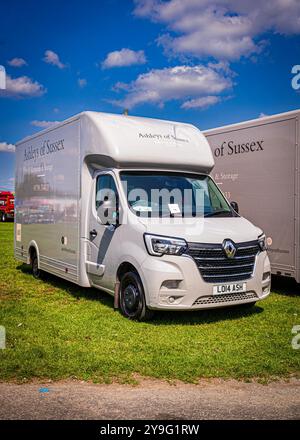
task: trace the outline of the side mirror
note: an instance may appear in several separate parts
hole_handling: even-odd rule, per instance
[[[236,213],[239,213],[239,207],[237,202],[233,201],[231,202],[230,203],[230,204],[233,209]]]
[[[99,207],[97,211],[98,216],[100,219],[102,224],[119,226],[119,203],[117,195],[113,197],[105,196],[103,201],[99,204]]]

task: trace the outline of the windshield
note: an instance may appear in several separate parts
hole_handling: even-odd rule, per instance
[[[210,177],[205,175],[198,175],[186,173],[142,171],[120,172],[121,181],[130,207],[136,215],[145,217],[187,217],[206,216],[231,217],[236,215],[216,185]]]

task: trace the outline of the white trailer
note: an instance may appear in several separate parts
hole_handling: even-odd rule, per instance
[[[268,116],[244,122],[203,131],[211,146],[215,160],[215,166],[212,174],[216,182],[229,200],[233,200],[238,203],[241,215],[245,216],[265,231],[267,237],[268,251],[271,263],[272,273],[293,278],[300,284],[300,173],[299,129],[300,109],[272,116]]]
[[[188,124],[91,112],[84,112],[18,143],[16,149],[15,258],[32,265],[33,274],[37,277],[45,271],[85,287],[95,286],[114,295],[116,305],[127,318],[145,320],[155,309],[178,310],[191,310],[243,304],[252,305],[270,293],[270,269],[263,231],[254,226],[235,212],[209,176],[214,164],[209,144],[197,128]]]

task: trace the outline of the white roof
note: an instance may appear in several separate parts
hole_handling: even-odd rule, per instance
[[[195,126],[188,124],[162,120],[104,113],[87,111],[25,139],[26,141],[56,129],[80,118],[81,129],[80,145],[82,160],[89,160],[106,166],[119,168],[134,167],[173,169],[209,173],[215,164],[209,144],[205,137]]]
[[[82,126],[86,128],[82,130],[83,156],[100,154],[107,157],[107,166],[122,168],[129,167],[148,167],[189,170],[209,173],[214,165],[214,161],[209,144],[203,134],[194,126],[187,124],[160,120],[92,112],[82,113]]]
[[[283,120],[287,119],[294,118],[300,115],[300,109],[296,109],[298,110],[294,110],[277,114],[271,115],[267,115],[254,119],[244,121],[237,123],[217,127],[210,129],[204,130],[203,133],[206,136],[215,134],[219,132],[227,131],[231,131],[233,129],[244,128],[249,126],[260,125],[277,121],[278,120]]]

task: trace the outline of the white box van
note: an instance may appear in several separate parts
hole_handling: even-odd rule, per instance
[[[263,231],[238,215],[236,205],[230,205],[209,175],[214,165],[213,155],[206,139],[197,128],[189,124],[92,112],[84,112],[18,143],[16,149],[15,258],[32,265],[33,275],[38,277],[43,270],[85,287],[93,286],[114,295],[114,303],[127,318],[142,320],[149,318],[154,310],[193,310],[243,304],[252,305],[270,293],[270,267]]]
[[[216,163],[213,172],[214,179],[228,199],[232,199],[239,203],[241,214],[263,229],[267,236],[268,252],[270,257],[272,273],[293,278],[300,284],[300,175],[299,132],[300,109],[288,112],[256,119],[213,129],[203,132],[211,146]]]

